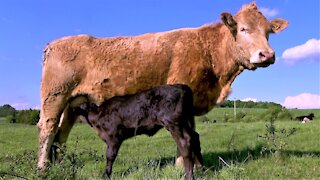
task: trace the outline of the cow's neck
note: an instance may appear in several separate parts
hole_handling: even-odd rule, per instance
[[[207,41],[212,41],[206,44],[210,44],[209,51],[211,55],[211,61],[213,72],[216,77],[218,81],[216,85],[219,87],[220,91],[219,95],[217,98],[215,103],[218,104],[225,100],[231,92],[231,85],[237,76],[243,71],[244,67],[238,63],[237,59],[239,55],[239,52],[237,52],[237,48],[233,37],[230,32],[223,24],[218,24],[210,28],[212,29],[208,33],[210,37],[207,37]],[[209,38],[213,36],[215,38]]]

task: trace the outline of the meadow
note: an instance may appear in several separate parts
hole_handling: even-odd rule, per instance
[[[256,117],[256,121],[232,121],[233,109],[223,108],[215,108],[205,116],[196,118],[196,129],[200,136],[202,152],[204,159],[205,171],[196,171],[195,179],[320,179],[320,110],[290,110],[290,113],[294,116],[307,114],[311,112],[315,113],[316,118],[309,123],[303,124],[297,121],[288,119],[275,119],[273,123],[262,118],[269,112],[265,109],[238,109],[237,115],[243,113],[247,116]],[[154,136],[150,137],[143,135],[126,140],[121,147],[113,168],[113,174],[112,179],[184,179],[183,168],[175,166],[176,145],[168,132],[164,128]],[[105,155],[106,145],[101,141],[92,128],[85,124],[76,124],[71,133],[68,141],[66,155],[61,163],[52,166],[45,179],[101,179],[105,166]],[[36,126],[21,124],[13,124],[5,123],[0,120],[0,179],[35,179],[39,177],[36,167],[37,159],[37,130]],[[214,124],[213,119],[218,121]],[[226,118],[226,114],[231,117]]]

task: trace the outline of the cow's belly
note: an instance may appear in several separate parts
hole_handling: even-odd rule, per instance
[[[92,79],[87,79],[81,82],[78,86],[73,89],[72,96],[75,97],[81,95],[88,95],[90,101],[98,105],[99,105],[109,98],[116,96],[121,96],[130,94],[134,94],[160,85],[165,84],[165,79],[159,79],[156,81],[152,80],[152,78],[148,79],[148,78],[139,77],[134,79],[132,76],[126,76],[132,78],[120,78],[122,77],[114,78],[108,78],[106,75],[105,77]]]

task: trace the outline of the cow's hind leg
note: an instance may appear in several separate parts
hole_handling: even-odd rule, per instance
[[[71,108],[67,105],[63,112],[62,117],[60,121],[59,127],[53,143],[53,145],[51,153],[51,158],[57,160],[59,163],[62,159],[62,158],[65,148],[64,148],[69,135],[72,128],[75,122],[77,117],[73,112]]]
[[[38,164],[38,168],[42,171],[44,171],[46,167],[50,160],[49,157],[50,150],[56,134],[57,132],[60,119],[62,112],[66,105],[65,96],[63,95],[51,95],[42,102],[41,109],[40,119],[37,125],[38,126],[39,134],[39,145]]]
[[[184,166],[186,175],[186,179],[193,179],[193,167],[194,163],[192,157],[192,148],[191,150],[192,138],[189,130],[187,129],[182,127],[174,126],[175,127],[168,128],[168,129],[172,135],[177,144],[179,152],[183,159]]]

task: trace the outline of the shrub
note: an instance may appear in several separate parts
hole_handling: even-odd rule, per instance
[[[14,113],[13,115],[9,115],[6,117],[5,118],[7,123],[16,123],[16,117]]]
[[[40,111],[39,110],[35,110],[29,109],[31,110],[23,110],[17,111],[16,116],[16,122],[19,123],[23,123],[33,125],[37,124],[37,123],[39,120],[40,115]]]
[[[237,121],[241,121],[246,115],[246,113],[242,111],[238,112],[236,115],[236,119]]]
[[[2,106],[0,106],[0,117],[6,117],[14,114],[16,110],[11,106],[7,104],[6,104]]]
[[[275,106],[275,107],[269,109],[264,113],[263,113],[258,117],[261,119],[265,121],[283,120],[291,120],[294,118],[288,109],[284,109]]]
[[[230,118],[228,114],[226,113],[224,113],[223,120],[224,122],[228,122]]]
[[[253,122],[257,121],[257,118],[253,115],[247,115],[241,119],[241,122]]]
[[[266,124],[266,133],[263,135],[258,137],[261,138],[264,140],[264,146],[262,147],[261,154],[271,154],[277,158],[278,158],[282,156],[283,149],[287,146],[286,138],[296,133],[296,128],[292,128],[288,130],[284,128],[280,129],[277,129],[274,123],[274,120],[270,120],[269,123]]]
[[[283,120],[293,120],[293,116],[288,109],[282,109],[281,113],[280,111],[277,118]]]

